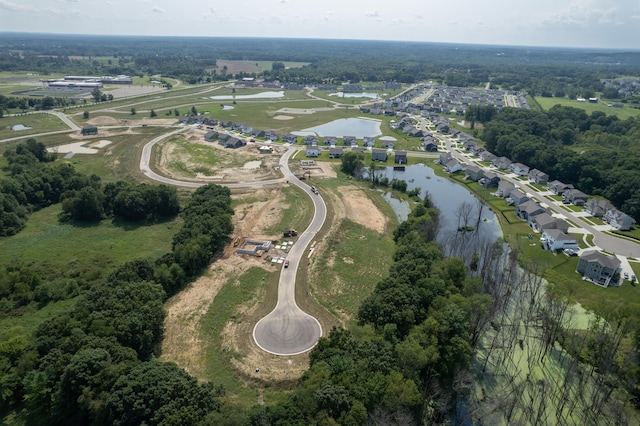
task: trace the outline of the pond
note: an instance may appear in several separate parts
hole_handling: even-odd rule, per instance
[[[305,136],[310,134],[314,134],[321,137],[328,136],[334,136],[338,137],[345,136],[354,136],[357,138],[381,136],[380,126],[381,122],[376,120],[357,118],[345,118],[339,119],[317,126],[305,129],[301,131],[292,133],[299,136]]]
[[[280,98],[284,97],[284,91],[270,91],[266,92],[262,92],[254,94],[248,95],[222,95],[212,96],[209,98],[216,100],[230,100],[237,99],[235,100],[245,99],[269,99]]]
[[[448,240],[455,234],[461,234],[457,228],[468,226],[474,229],[469,232],[461,232],[465,234],[472,235],[479,240],[489,240],[494,241],[502,236],[502,230],[495,214],[487,207],[479,208],[479,201],[471,192],[461,185],[435,175],[433,169],[421,164],[406,166],[404,171],[395,170],[391,167],[386,167],[381,173],[389,179],[406,180],[408,190],[420,188],[420,197],[424,198],[428,192],[433,203],[440,211],[440,230],[437,240],[442,243]],[[384,196],[390,203],[400,221],[405,221],[410,211],[409,204],[393,198],[388,193]]]
[[[380,98],[380,95],[376,93],[369,92],[349,93],[339,92],[335,92],[337,93],[332,93],[327,96],[346,98],[367,98],[376,99]]]

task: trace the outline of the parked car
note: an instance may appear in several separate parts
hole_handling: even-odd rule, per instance
[[[289,264],[289,260],[285,260],[284,264],[284,268],[288,268]]]
[[[624,278],[625,280],[629,280],[629,274],[626,272],[624,272]]]

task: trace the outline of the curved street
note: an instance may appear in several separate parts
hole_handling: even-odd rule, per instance
[[[322,334],[322,328],[318,320],[300,309],[295,300],[295,292],[296,274],[307,247],[322,227],[326,218],[326,205],[320,195],[312,192],[309,186],[299,180],[289,169],[288,162],[290,157],[302,148],[289,147],[280,159],[279,165],[283,174],[283,178],[277,179],[227,184],[220,184],[230,188],[251,187],[280,183],[287,181],[304,190],[312,199],[314,206],[314,216],[309,226],[298,238],[296,242],[292,247],[287,258],[290,265],[286,268],[282,267],[278,288],[278,299],[275,309],[256,324],[253,331],[254,342],[262,349],[270,353],[284,356],[301,354],[313,348]],[[150,167],[152,147],[166,138],[184,131],[184,127],[154,138],[144,146],[140,161],[140,170],[149,178],[168,185],[196,188],[206,184],[203,183],[180,181],[162,176],[154,172]]]

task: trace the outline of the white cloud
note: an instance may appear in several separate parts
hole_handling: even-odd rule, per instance
[[[365,12],[365,16],[368,17],[373,18],[377,18],[381,16],[379,12],[380,11],[374,10],[376,11],[369,11]]]
[[[77,3],[80,1],[78,0],[66,0],[68,2],[73,3]]]
[[[157,6],[153,7],[152,11],[156,13],[165,13],[167,12],[163,9]]]
[[[5,0],[0,0],[0,9],[3,9],[11,11],[18,12],[26,11],[30,12],[37,11],[32,6],[20,4],[13,3]]]

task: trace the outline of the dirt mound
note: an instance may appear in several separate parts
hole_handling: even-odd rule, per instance
[[[345,213],[347,218],[379,233],[385,232],[386,226],[386,218],[378,209],[364,191],[356,187],[348,186],[343,186],[336,189],[340,193],[345,206]]]
[[[121,123],[118,119],[108,116],[99,116],[97,117],[92,118],[86,122],[89,124],[94,125],[117,125]]]
[[[272,118],[279,120],[290,120],[294,118],[295,117],[284,115],[278,115]]]

